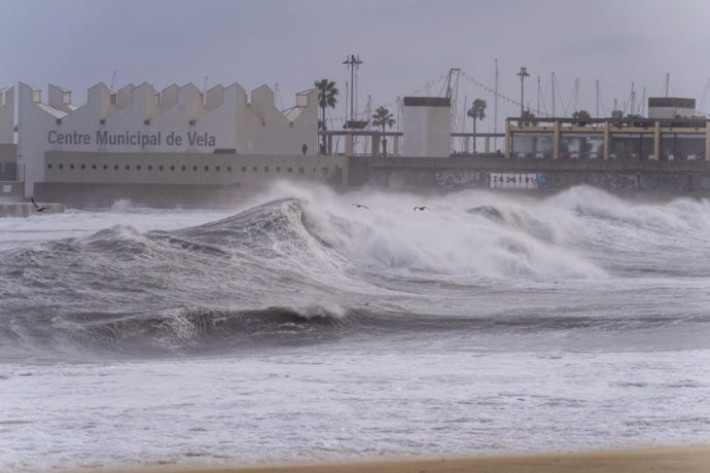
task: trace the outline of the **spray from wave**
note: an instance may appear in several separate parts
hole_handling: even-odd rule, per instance
[[[1,340],[4,347],[70,351],[93,350],[129,353],[196,351],[271,343],[311,343],[369,330],[411,330],[475,320],[520,320],[535,323],[529,312],[538,298],[538,312],[544,314],[550,303],[541,296],[559,290],[560,285],[572,293],[592,281],[675,275],[700,278],[710,273],[707,266],[698,262],[710,255],[710,207],[706,201],[678,200],[662,204],[635,204],[591,188],[579,187],[548,198],[530,198],[482,191],[427,196],[366,190],[341,195],[320,187],[307,188],[282,183],[244,205],[232,217],[178,230],[141,232],[127,225],[110,226],[89,236],[48,241],[0,253]]]

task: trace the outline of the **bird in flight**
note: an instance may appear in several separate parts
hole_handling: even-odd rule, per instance
[[[366,206],[367,205],[357,203],[352,203],[351,205],[357,208],[361,208],[368,209],[370,208]]]
[[[424,206],[416,206],[412,209],[415,211],[421,211],[428,210],[428,207]]]
[[[46,207],[43,206],[39,206],[35,201],[33,197],[32,196],[31,200],[37,212],[42,212],[46,210]]]

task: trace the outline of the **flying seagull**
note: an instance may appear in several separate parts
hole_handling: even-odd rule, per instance
[[[46,207],[42,206],[39,206],[35,201],[33,197],[31,197],[31,200],[37,212],[42,212],[46,210]]]
[[[370,208],[366,206],[367,205],[357,203],[352,203],[351,205],[357,208],[361,208],[368,209]]]
[[[421,211],[428,210],[428,207],[424,206],[416,206],[412,209],[415,211]]]

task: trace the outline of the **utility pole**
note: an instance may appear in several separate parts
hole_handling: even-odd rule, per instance
[[[555,97],[555,93],[556,89],[555,84],[555,73],[554,70],[551,74],[551,92],[552,116],[556,118],[556,114],[555,105],[556,104]]]
[[[598,120],[599,116],[599,94],[600,96],[599,87],[599,79],[596,79],[595,83],[596,99],[596,117]]]
[[[345,64],[350,71],[351,75],[350,80],[350,122],[354,121],[355,117],[355,101],[356,79],[356,71],[363,62],[358,55],[351,54],[342,64]]]
[[[521,119],[519,125],[522,126],[522,119],[524,112],[524,79],[530,75],[527,71],[527,67],[521,67],[520,72],[516,75],[520,76],[521,82],[521,88],[520,111],[520,115]]]
[[[499,77],[498,60],[496,57],[495,62],[495,72],[494,95],[494,135],[497,135],[498,129],[498,94]],[[497,151],[498,147],[498,138],[499,137],[495,136],[494,141],[494,147]],[[710,84],[710,78],[709,81]]]

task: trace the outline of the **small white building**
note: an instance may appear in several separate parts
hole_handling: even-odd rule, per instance
[[[403,157],[449,157],[451,153],[451,98],[431,97],[405,97],[403,103]]]
[[[228,87],[217,85],[203,93],[191,83],[183,86],[171,85],[159,93],[148,82],[135,86],[131,84],[114,91],[101,82],[89,89],[86,103],[80,106],[73,105],[71,91],[55,85],[49,85],[47,102],[43,102],[40,89],[20,82],[18,93],[18,163],[24,170],[25,196],[32,196],[35,182],[45,182],[48,153],[87,153],[100,163],[101,157],[122,154],[174,156],[177,161],[180,155],[247,155],[251,157],[313,154],[317,153],[317,89],[297,94],[295,107],[284,111],[276,109],[273,90],[266,86],[259,87],[248,97],[244,89],[236,83]],[[4,113],[0,107],[0,143],[7,133]],[[9,130],[12,135],[12,113]]]
[[[689,98],[667,97],[653,97],[648,99],[648,118],[653,119],[664,119],[691,118],[696,116],[695,99]]]

